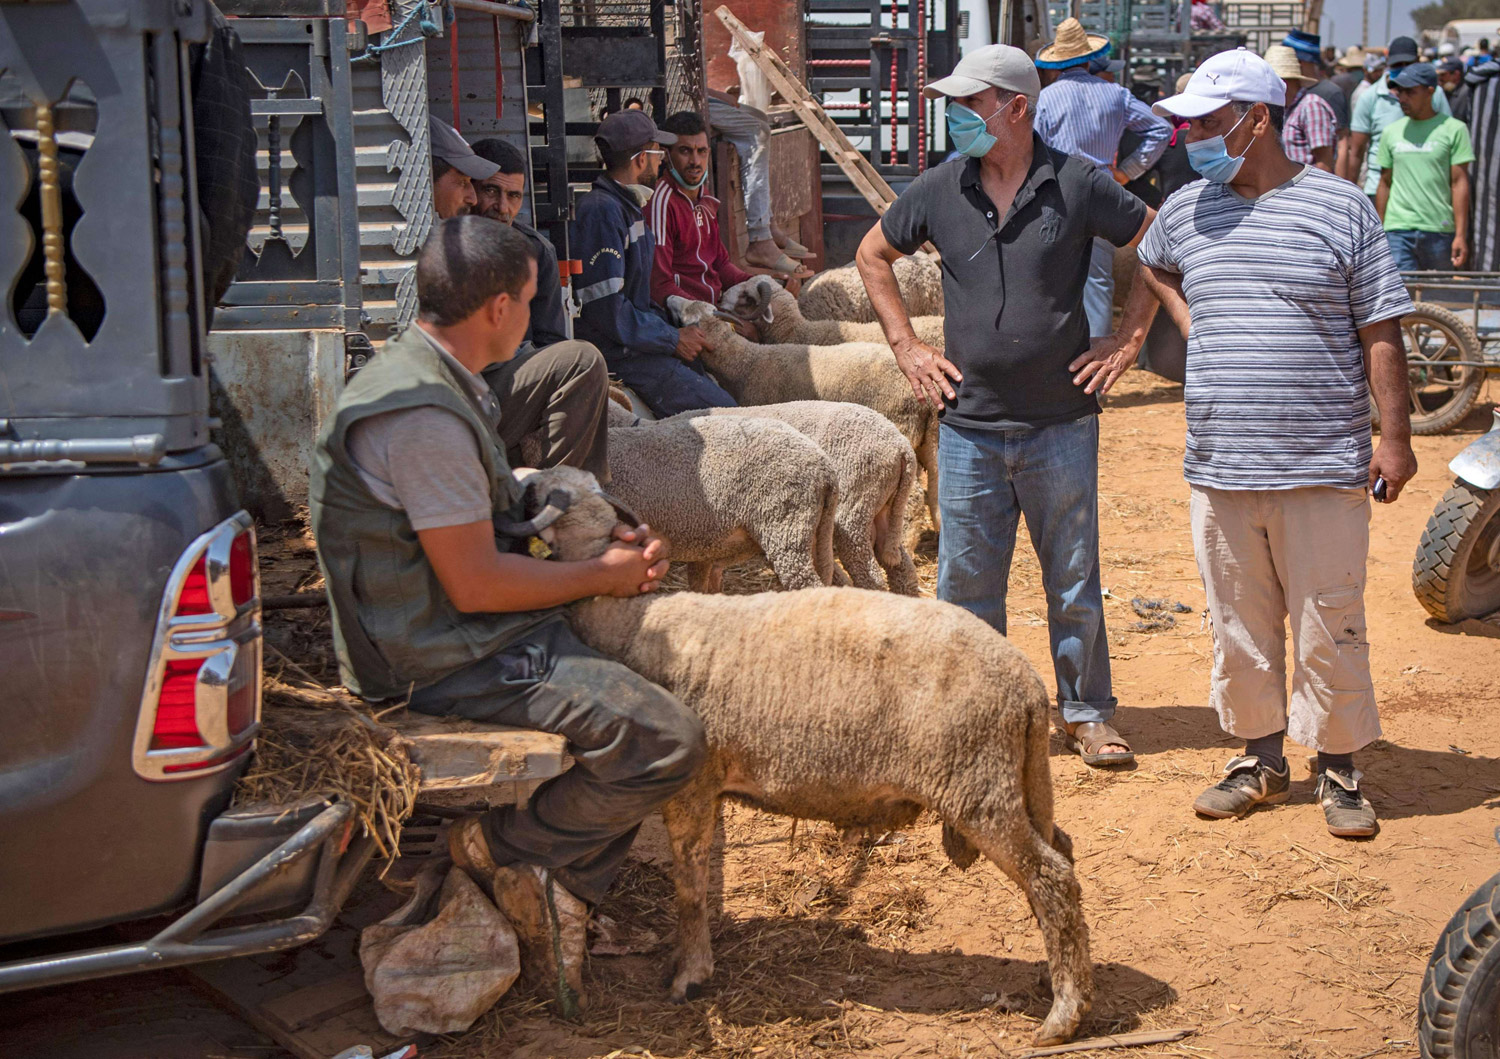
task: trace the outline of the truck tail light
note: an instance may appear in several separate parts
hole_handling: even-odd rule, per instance
[[[241,511],[194,541],[177,560],[164,592],[134,744],[133,763],[137,774],[152,780],[190,778],[221,770],[250,750],[259,721],[261,697],[261,633],[254,531],[249,515]]]

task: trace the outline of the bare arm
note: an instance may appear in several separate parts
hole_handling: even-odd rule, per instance
[[[1352,182],[1358,182],[1359,173],[1369,147],[1370,137],[1368,133],[1354,131],[1349,134],[1348,149],[1340,154],[1338,162],[1338,175]]]
[[[643,526],[635,530],[617,525],[613,544],[597,559],[579,562],[548,561],[498,551],[493,523],[485,521],[417,531],[420,544],[450,601],[462,612],[510,613],[546,609],[597,595],[630,596],[656,589],[668,566],[666,542]]]
[[[1451,261],[1455,269],[1462,269],[1468,261],[1468,230],[1470,195],[1470,183],[1466,164],[1450,165],[1450,180],[1455,228],[1455,234],[1452,246]]]
[[[1117,379],[1133,366],[1160,304],[1142,276],[1146,269],[1142,265],[1137,270],[1123,309],[1120,325],[1113,335],[1096,337],[1086,353],[1070,363],[1069,370],[1075,372],[1073,383],[1084,387],[1086,393],[1107,394]]]
[[[1334,173],[1334,166],[1335,152],[1332,146],[1313,149],[1312,153],[1314,166],[1326,172]]]
[[[1377,190],[1375,206],[1379,217],[1384,220],[1392,185],[1392,169],[1382,170]]]
[[[1137,278],[1144,281],[1149,290],[1176,325],[1184,338],[1188,336],[1190,325],[1190,316],[1186,300],[1182,291],[1180,274],[1151,267],[1144,267]]]
[[[1386,486],[1386,502],[1395,502],[1404,485],[1417,473],[1417,462],[1410,443],[1410,382],[1399,317],[1368,324],[1359,330],[1370,388],[1380,415],[1380,441],[1374,452],[1368,475],[1368,484],[1372,491],[1377,477],[1385,478]]]
[[[1139,244],[1152,224],[1157,214],[1156,210],[1148,207],[1146,216],[1142,224],[1127,246],[1133,248]]]
[[[962,374],[942,353],[916,337],[892,267],[894,262],[903,255],[885,239],[881,224],[877,222],[863,239],[856,253],[856,264],[886,338],[903,373],[907,378],[915,395],[935,407],[943,408],[944,398],[952,400],[956,395],[951,382],[962,381]]]

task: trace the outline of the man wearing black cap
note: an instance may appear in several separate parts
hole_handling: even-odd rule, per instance
[[[1388,126],[1403,116],[1401,105],[1388,81],[1402,69],[1418,61],[1418,48],[1412,37],[1396,37],[1390,42],[1386,62],[1386,71],[1356,102],[1351,120],[1351,132],[1348,151],[1339,158],[1338,175],[1362,185],[1365,193],[1373,200],[1378,189],[1380,174],[1376,161],[1381,133]],[[1439,94],[1433,101],[1435,112],[1446,115],[1451,113],[1447,99]],[[1369,164],[1363,178],[1360,171],[1368,158]]]
[[[1376,201],[1393,257],[1401,270],[1460,269],[1467,263],[1470,189],[1467,166],[1475,159],[1467,127],[1457,119],[1435,113],[1433,103],[1437,89],[1437,73],[1431,63],[1410,64],[1391,80],[1406,116],[1388,126],[1381,138],[1377,161],[1381,170]]]
[[[732,406],[736,404],[696,360],[708,344],[698,327],[675,328],[651,306],[650,285],[655,246],[642,209],[659,172],[665,145],[676,143],[676,136],[659,130],[643,111],[626,110],[609,115],[597,128],[595,139],[605,170],[578,204],[570,241],[583,264],[576,289],[581,311],[574,333],[599,347],[611,369],[660,417],[694,409]]]
[[[608,370],[598,349],[586,342],[568,340],[555,253],[535,229],[522,228],[536,246],[538,263],[537,293],[529,305],[529,326],[514,358],[485,370],[485,378],[497,396],[498,431],[513,466],[519,465],[522,439],[541,431],[543,452],[539,466],[571,465],[591,472],[604,485],[610,481],[607,451]],[[429,124],[434,177],[434,208],[440,220],[477,213],[510,224],[495,206],[494,183],[504,183],[499,162],[476,152],[453,127],[431,115]],[[524,186],[524,160],[519,175],[510,178]]]

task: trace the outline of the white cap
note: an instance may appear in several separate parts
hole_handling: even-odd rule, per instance
[[[923,94],[930,99],[943,96],[960,98],[977,94],[991,87],[1024,95],[1034,103],[1040,92],[1040,80],[1034,63],[1023,50],[1009,45],[995,44],[978,48],[964,55],[951,74],[927,85]]]
[[[1443,41],[1438,48],[1438,55],[1443,57],[1455,55],[1456,47],[1452,41]]]
[[[1210,56],[1194,72],[1183,92],[1156,103],[1152,109],[1158,115],[1171,115],[1191,119],[1198,118],[1217,110],[1231,102],[1257,102],[1277,106],[1285,105],[1286,84],[1265,59],[1244,48],[1239,48]]]

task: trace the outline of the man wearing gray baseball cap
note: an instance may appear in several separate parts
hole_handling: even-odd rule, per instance
[[[1286,86],[1266,60],[1242,48],[1205,59],[1181,92],[1156,104],[1156,111],[1188,120],[1187,160],[1202,178],[1170,195],[1138,250],[1141,270],[1120,331],[1134,335],[1150,321],[1158,298],[1187,339],[1184,402],[1187,425],[1185,470],[1195,551],[1215,635],[1210,698],[1225,731],[1244,740],[1245,748],[1193,805],[1203,817],[1234,818],[1291,796],[1284,737],[1318,751],[1316,794],[1330,832],[1341,837],[1369,836],[1377,830],[1376,812],[1364,794],[1352,756],[1381,734],[1370,673],[1363,598],[1371,513],[1369,498],[1393,502],[1417,468],[1410,444],[1406,363],[1399,322],[1413,308],[1374,210],[1358,186],[1331,173],[1288,160],[1280,141]],[[1079,372],[1104,388],[1135,359],[1133,338],[1109,362]],[[1371,450],[1371,390],[1381,416],[1381,445]],[[1290,617],[1294,651],[1290,699],[1287,694],[1286,624]]]
[[[478,156],[455,128],[430,114],[429,123],[434,186],[434,209],[440,219],[469,214],[477,206],[477,196],[472,182],[486,180],[499,170],[498,164]]]
[[[1119,246],[1137,242],[1149,224],[1152,212],[1094,163],[1048,148],[1032,127],[1041,82],[1031,58],[1015,47],[992,44],[965,55],[952,74],[927,86],[929,97],[946,97],[948,139],[961,156],[930,169],[910,185],[864,238],[857,255],[858,266],[895,356],[917,396],[942,409],[937,490],[941,522],[938,597],[966,608],[1004,633],[1006,587],[1019,518],[1023,511],[1043,573],[1060,709],[1069,744],[1091,765],[1128,765],[1134,753],[1111,723],[1115,708],[1100,586],[1097,503],[1098,399],[1072,383],[1071,363],[1088,358],[1091,341],[1082,295],[1095,237]],[[930,241],[942,255],[946,354],[916,339],[891,264]]]

